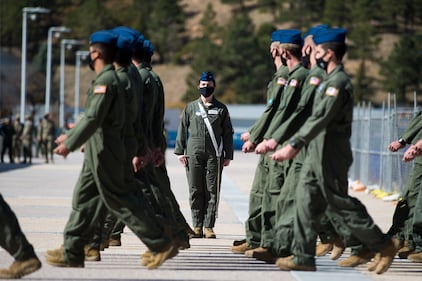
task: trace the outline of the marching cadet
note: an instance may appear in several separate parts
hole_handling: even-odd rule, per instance
[[[182,165],[186,167],[189,189],[189,197],[195,238],[216,238],[216,236],[213,230],[217,216],[220,191],[221,177],[223,166],[228,166],[233,158],[233,130],[228,110],[226,106],[215,98],[213,93],[216,85],[213,73],[209,72],[202,72],[199,80],[198,89],[200,94],[200,98],[188,104],[183,111],[180,122],[176,139],[176,146],[174,151]]]
[[[305,147],[292,162],[289,169],[279,196],[276,200],[275,213],[275,220],[273,244],[269,252],[255,252],[253,255],[255,258],[269,262],[273,262],[276,257],[283,257],[288,256],[292,253],[290,248],[293,240],[293,225],[295,197],[296,187],[306,151]],[[314,33],[320,28],[326,28],[326,26],[317,26],[310,29],[304,37],[304,44],[302,48],[302,66],[306,66],[310,64],[311,69],[303,85],[300,99],[295,110],[290,116],[272,135],[265,143],[266,147],[269,151],[275,150],[277,146],[284,143],[306,122],[307,118],[311,115],[315,91],[323,79],[325,72],[320,68],[315,65],[315,59],[314,54],[315,44],[312,38]]]
[[[16,115],[13,125],[15,133],[13,136],[13,140],[12,147],[14,161],[19,164],[22,151],[22,138],[21,140],[24,125],[20,122],[20,116]]]
[[[129,181],[125,177],[127,167],[125,160],[126,156],[123,137],[125,121],[125,98],[120,84],[112,64],[114,59],[117,36],[109,31],[96,31],[90,37],[90,43],[89,52],[90,66],[97,74],[88,93],[85,116],[65,135],[60,136],[56,139],[57,147],[54,152],[64,156],[84,145],[84,160],[81,173],[76,185],[72,205],[72,210],[64,231],[64,243],[61,248],[47,251],[45,255],[48,263],[54,266],[67,267],[84,267],[84,247],[92,237],[97,227],[98,219],[104,216],[105,209],[104,205],[119,219],[123,221],[148,248],[151,252],[151,256],[146,265],[148,269],[155,269],[168,259],[174,257],[178,252],[177,246],[164,231],[164,226],[154,218],[154,213],[141,190],[143,183],[135,180]]]
[[[278,107],[283,90],[287,80],[288,72],[288,67],[283,65],[281,59],[281,54],[278,49],[279,43],[279,35],[280,31],[274,31],[271,35],[270,51],[276,71],[273,75],[272,79],[269,83],[267,89],[267,107],[261,116],[252,126],[249,130],[241,135],[241,138],[244,143],[241,150],[246,153],[254,151],[257,144],[261,142],[266,131]],[[269,158],[261,154],[256,168],[253,182],[249,197],[249,203],[248,218],[245,223],[246,240],[234,241],[231,250],[234,253],[244,254],[245,251],[259,247],[261,242],[262,218],[262,204],[263,190],[267,179]]]
[[[283,64],[287,66],[289,70],[288,78],[282,94],[280,100],[277,110],[268,128],[263,137],[263,141],[257,145],[255,152],[259,154],[267,154],[267,159],[269,155],[266,142],[272,138],[277,129],[290,117],[295,110],[300,99],[302,89],[309,71],[301,65],[302,39],[300,30],[288,29],[290,30],[282,30],[279,34],[279,39],[280,45],[278,46]],[[277,199],[279,196],[286,177],[287,172],[290,167],[290,162],[279,162],[270,160],[268,163],[268,179],[264,187],[262,205],[262,220],[263,226],[262,230],[260,247],[244,252],[247,257],[253,257],[255,253],[267,253],[274,243],[274,233],[276,206]]]
[[[328,209],[333,217],[349,228],[352,233],[368,248],[377,253],[373,262],[368,266],[368,270],[381,274],[387,271],[392,262],[397,250],[395,243],[383,233],[374,223],[363,204],[358,200],[348,195],[348,186],[347,173],[352,161],[350,142],[353,107],[353,91],[350,79],[344,71],[341,61],[346,51],[345,37],[346,31],[340,28],[320,29],[314,36],[316,64],[327,72],[327,76],[318,88],[314,100],[313,112],[304,125],[297,131],[286,145],[271,156],[273,160],[282,161],[293,159],[299,152],[304,145],[308,145],[308,149],[297,187],[296,200],[296,214],[294,220],[294,239],[292,247],[293,258],[289,257],[277,259],[276,265],[283,270],[315,271],[315,247],[319,217]]]
[[[42,144],[42,151],[44,154],[45,159],[45,163],[49,163],[49,157],[52,164],[53,162],[54,164],[54,159],[53,155],[55,131],[55,126],[54,122],[51,118],[49,113],[45,113],[40,128],[40,132],[39,134],[41,139],[40,140]]]
[[[422,181],[422,158],[418,157],[414,162],[413,167],[409,173],[405,188],[404,188],[402,196],[396,207],[393,217],[393,223],[388,233],[398,239],[401,243],[402,248],[397,252],[401,258],[407,258],[411,260],[422,261],[422,255],[417,253],[422,251],[421,246],[422,242],[418,240],[419,244],[418,249],[416,249],[415,240],[422,239],[419,235],[422,235],[421,229],[415,230],[420,233],[414,233],[413,225],[414,221],[422,221],[422,215],[417,204],[418,198],[420,195],[420,184]],[[422,124],[422,111],[419,111],[414,117],[407,127],[400,138],[390,143],[388,149],[393,152],[395,152],[403,148],[408,144],[414,145],[421,138]],[[406,161],[410,160],[405,152],[404,160]]]
[[[31,164],[32,162],[32,151],[33,139],[35,132],[35,128],[32,121],[32,117],[29,115],[25,117],[25,121],[23,130],[21,138],[23,147],[23,162],[21,163],[27,163]]]
[[[15,279],[20,278],[41,268],[41,263],[36,254],[32,245],[28,241],[20,226],[15,214],[0,193],[0,220],[2,223],[0,227],[0,244],[9,254],[13,256],[14,261],[9,268],[0,269],[0,279]]]

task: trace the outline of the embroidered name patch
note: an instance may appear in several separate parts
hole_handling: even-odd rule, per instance
[[[285,85],[286,83],[286,79],[285,79],[281,77],[277,79],[277,84],[280,85]]]
[[[319,85],[320,81],[321,80],[317,77],[311,77],[309,81],[309,84],[315,86]]]
[[[107,89],[106,85],[96,85],[94,88],[94,94],[104,94],[106,93],[106,89]]]
[[[339,90],[336,88],[332,87],[328,87],[326,90],[325,94],[328,96],[332,96],[334,97],[338,95]]]
[[[292,79],[291,81],[290,79],[289,86],[292,87],[296,87],[298,84],[298,80],[294,79]]]
[[[209,110],[208,113],[210,115],[214,115],[218,114],[218,111],[216,110]]]

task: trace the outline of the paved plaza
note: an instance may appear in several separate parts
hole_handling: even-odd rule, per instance
[[[15,212],[23,230],[34,247],[44,265],[39,271],[24,277],[24,280],[155,280],[163,281],[168,280],[210,280],[244,280],[323,281],[375,280],[386,281],[395,280],[418,281],[422,280],[422,264],[418,264],[396,258],[390,270],[381,276],[367,271],[366,265],[351,269],[338,267],[335,261],[331,261],[328,256],[317,259],[317,272],[283,272],[273,265],[231,253],[230,247],[233,240],[244,238],[244,221],[247,217],[249,190],[251,186],[258,157],[253,154],[246,154],[236,151],[234,161],[224,170],[219,214],[215,230],[218,239],[191,239],[191,248],[180,252],[178,256],[166,262],[156,270],[148,270],[140,264],[140,254],[146,250],[145,246],[126,228],[122,238],[122,247],[109,247],[101,253],[101,262],[86,262],[84,269],[52,267],[45,262],[44,255],[45,250],[59,247],[62,242],[62,233],[70,211],[72,194],[81,166],[83,155],[78,152],[71,153],[66,159],[56,156],[54,164],[44,164],[40,158],[35,158],[32,165],[0,163],[0,192]],[[188,192],[185,170],[178,162],[170,148],[167,152],[167,166],[174,193],[187,220],[191,222],[188,198]],[[352,196],[358,197],[364,203],[378,225],[386,232],[389,228],[395,204],[389,202],[385,202],[363,192],[351,192]],[[7,267],[13,260],[4,250],[0,248],[0,267]],[[348,249],[342,258],[346,257],[351,253]]]

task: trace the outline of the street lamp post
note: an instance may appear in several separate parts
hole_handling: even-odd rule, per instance
[[[45,102],[45,113],[49,112],[50,110],[51,85],[51,76],[52,54],[52,36],[55,31],[58,35],[62,32],[70,32],[70,29],[64,26],[55,26],[49,28],[48,33],[47,53],[46,74],[46,81]]]
[[[60,96],[59,117],[59,127],[63,129],[64,123],[64,74],[65,54],[65,47],[71,47],[74,45],[81,45],[81,43],[79,40],[69,39],[63,39],[61,42],[61,46],[60,65]]]
[[[81,59],[83,60],[89,55],[89,51],[77,51],[76,54],[75,76],[75,100],[74,105],[75,109],[74,110],[74,121],[76,122],[79,116],[79,108],[80,88],[80,73]]]
[[[51,11],[45,8],[39,7],[24,7],[22,11],[22,17],[23,15],[22,24],[22,48],[21,53],[22,51],[21,58],[21,95],[20,118],[20,122],[22,123],[24,122],[26,98],[26,66],[27,32],[27,15],[29,14],[31,15],[39,13],[48,13]]]

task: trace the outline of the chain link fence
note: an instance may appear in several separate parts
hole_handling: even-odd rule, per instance
[[[396,107],[395,96],[388,96],[388,103],[383,103],[381,108],[373,108],[371,104],[359,103],[354,112],[351,143],[354,160],[352,166],[349,171],[349,176],[352,181],[358,180],[366,186],[370,188],[379,189],[391,193],[401,193],[406,183],[407,176],[413,165],[413,162],[403,162],[401,159],[408,146],[397,152],[390,152],[387,147],[393,140],[397,140],[404,131],[415,114],[421,109],[417,107],[416,100],[416,93],[414,93],[414,106],[406,108]]]

